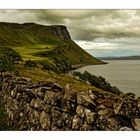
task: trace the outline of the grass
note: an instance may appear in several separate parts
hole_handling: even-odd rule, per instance
[[[19,72],[20,76],[21,76],[25,77],[30,78],[34,81],[33,82],[45,81],[49,81],[56,82],[63,86],[64,88],[66,84],[70,84],[73,88],[80,92],[89,90],[91,89],[96,90],[100,92],[104,91],[103,90],[98,88],[97,87],[88,85],[75,79],[69,75],[67,74],[58,74],[54,72],[40,69],[38,68],[32,69],[28,69],[22,68],[24,69],[20,69],[20,74]]]
[[[45,60],[49,58],[45,57],[36,56],[36,53],[39,53],[48,51],[52,51],[55,47],[53,45],[49,45],[45,44],[47,45],[38,44],[36,45],[32,45],[17,47],[13,47],[13,49],[19,53],[24,61],[28,60],[29,59],[34,60],[32,61],[36,61]]]
[[[13,49],[19,53],[24,61],[30,60],[38,62],[43,65],[45,69],[50,69],[61,72],[67,71],[69,69],[74,65],[81,64],[99,64],[103,63],[99,60],[90,55],[86,52],[70,39],[64,40],[58,37],[51,33],[51,27],[47,26],[44,26],[32,23],[22,25],[18,24],[4,23],[0,23],[0,44],[3,46],[7,46]],[[54,33],[56,29],[53,29]]]

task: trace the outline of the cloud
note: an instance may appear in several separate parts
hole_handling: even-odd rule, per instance
[[[79,45],[92,54],[96,53],[95,54],[95,56],[104,55],[110,55],[108,56],[115,55],[122,55],[139,54],[140,52],[140,46],[139,48],[140,40],[140,10],[47,10],[43,9],[41,10],[37,9],[39,10],[0,10],[0,21],[3,22],[16,22],[21,23],[30,22],[34,22],[46,25],[59,24],[66,25],[72,37]]]
[[[70,31],[72,35],[72,38],[76,40],[94,40],[95,38],[102,37],[112,38],[119,37],[125,37],[123,36],[129,37],[136,36],[136,37],[140,36],[140,10],[0,10],[0,21],[19,22],[19,23],[28,22],[35,22],[45,24],[62,24],[67,26]]]

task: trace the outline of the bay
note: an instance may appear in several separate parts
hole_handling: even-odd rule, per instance
[[[130,92],[134,93],[138,96],[140,96],[140,60],[106,60],[104,61],[109,63],[108,64],[102,65],[91,65],[82,67],[76,70],[82,72],[87,71],[97,76],[101,76],[105,78],[107,81],[111,83],[111,85],[118,87],[121,91],[125,93]]]

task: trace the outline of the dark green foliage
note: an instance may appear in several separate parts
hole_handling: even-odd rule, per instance
[[[37,68],[37,66],[36,62],[32,61],[29,59],[29,60],[25,62],[24,67],[31,69],[34,69],[36,66]]]
[[[15,68],[14,63],[19,60],[21,60],[21,58],[19,54],[15,51],[10,48],[6,47],[1,47],[0,45],[0,72],[10,71],[14,71]]]
[[[4,111],[5,111],[3,106],[0,101],[0,131],[10,130],[14,130],[14,129],[9,127],[7,124],[6,117]]]
[[[86,71],[82,73],[76,71],[74,72],[73,73],[74,76],[80,78],[78,79],[86,82],[88,81],[90,84],[102,89],[116,94],[120,94],[121,92],[117,87],[113,86],[112,87],[110,83],[106,81],[106,79],[100,76],[98,77],[94,75],[93,75]]]

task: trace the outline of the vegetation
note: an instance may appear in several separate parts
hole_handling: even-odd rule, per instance
[[[37,65],[33,60],[32,62],[29,58],[29,60],[25,62],[24,67],[31,69],[35,69],[33,68],[37,67]]]
[[[0,101],[0,131],[10,130],[14,130],[14,128],[9,127],[7,124],[6,117],[4,113],[5,111],[3,106]]]
[[[76,71],[74,72],[73,73],[74,77],[78,77],[79,79],[80,80],[86,82],[90,83],[89,84],[97,87],[110,92],[112,93],[119,94],[121,93],[117,87],[113,86],[112,87],[110,83],[106,81],[106,79],[100,76],[98,77],[94,75],[93,75],[86,71],[82,73],[81,73],[77,71]]]
[[[107,88],[107,85],[105,89],[105,81],[102,77],[98,78],[92,75],[92,77],[89,73],[85,73],[84,76],[80,75],[81,81],[87,81],[87,78],[92,85],[88,85],[85,83],[75,79],[69,75],[64,73],[74,68],[75,65],[101,64],[104,63],[103,62],[93,57],[86,52],[82,49],[74,42],[70,39],[64,40],[54,35],[49,31],[50,27],[39,25],[32,23],[24,24],[22,25],[18,24],[4,23],[0,23],[0,72],[11,71],[18,72],[19,76],[30,78],[35,82],[44,81],[49,81],[56,82],[60,83],[63,87],[67,84],[69,84],[79,92],[84,91],[91,89],[95,90],[102,91]],[[7,125],[4,113],[4,109],[2,105],[0,105],[0,130],[10,130]],[[0,81],[0,88],[2,85],[2,81]],[[113,91],[117,90],[112,87]],[[97,82],[92,82],[94,77],[94,80]],[[103,84],[99,84],[100,81]],[[110,91],[112,90],[107,90]]]
[[[21,60],[21,58],[19,54],[15,51],[10,48],[6,47],[1,47],[0,45],[0,72],[10,71],[14,71],[15,70],[14,63],[19,60]]]
[[[72,69],[73,65],[82,64],[99,64],[104,63],[99,60],[93,57],[86,52],[70,39],[65,40],[55,36],[55,35],[50,32],[50,27],[48,26],[39,25],[34,23],[19,24],[7,23],[0,23],[0,45],[8,47],[16,51],[22,57],[23,61],[27,61],[30,60],[39,63],[43,66],[44,69],[52,70],[56,72],[63,72]]]

